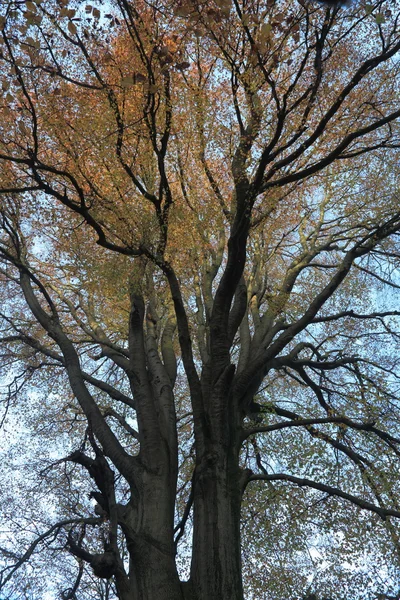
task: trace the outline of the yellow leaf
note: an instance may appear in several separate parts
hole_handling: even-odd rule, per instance
[[[263,23],[260,29],[260,37],[259,35],[260,42],[265,43],[270,37],[272,29],[272,27],[270,23]]]

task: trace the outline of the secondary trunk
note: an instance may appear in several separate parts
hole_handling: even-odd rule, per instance
[[[131,600],[183,600],[183,594],[180,582],[178,576],[175,563],[175,555],[173,549],[164,547],[155,539],[147,539],[143,536],[139,536],[129,544],[130,555],[134,565],[134,569]]]
[[[192,574],[194,597],[200,600],[243,600],[243,594],[241,572],[240,523],[241,489],[241,472],[234,457],[230,457],[222,446],[207,453],[205,459],[197,469],[195,481],[194,518]]]
[[[133,498],[119,522],[124,522],[124,531],[131,564],[130,575],[131,596],[129,600],[183,600],[183,594],[175,563],[175,548],[173,538],[175,486],[175,477],[162,476],[145,472],[142,479],[137,498]]]

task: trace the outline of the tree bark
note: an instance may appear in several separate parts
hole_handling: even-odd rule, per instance
[[[130,505],[122,509],[123,513],[120,517],[120,522],[125,534],[130,561],[131,600],[183,600],[183,593],[175,562],[175,550],[173,536],[173,524],[175,488],[175,478],[144,472],[138,491],[138,498],[131,501]]]
[[[237,457],[230,455],[226,448],[220,445],[207,452],[201,465],[196,469],[195,484],[192,574],[193,587],[198,600],[243,600],[243,592],[241,572],[240,524],[241,488],[241,471],[238,465]]]
[[[146,539],[145,536],[139,536],[129,544],[130,553],[134,568],[131,600],[182,600],[184,598],[175,563],[175,556],[173,548],[166,548],[159,544],[158,540],[150,539]]]

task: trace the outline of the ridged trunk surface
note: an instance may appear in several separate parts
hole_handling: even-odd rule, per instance
[[[175,562],[174,527],[175,478],[146,473],[143,477],[141,487],[138,491],[139,495],[136,503],[131,505],[124,516],[127,545],[130,556],[130,588],[129,595],[120,600],[184,600],[182,586],[178,576]]]
[[[135,565],[135,588],[137,589],[132,590],[131,600],[183,600],[183,593],[176,569],[174,553],[166,552],[162,547],[157,547],[156,543],[141,540],[136,542],[134,550],[131,549],[131,555]]]
[[[241,492],[240,478],[241,472],[236,465],[230,465],[228,458],[222,450],[218,450],[209,455],[195,482],[194,524],[193,541],[192,576],[193,587],[196,600],[243,600],[243,595],[241,571],[240,518]]]

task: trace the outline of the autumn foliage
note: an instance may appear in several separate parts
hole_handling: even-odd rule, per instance
[[[0,362],[3,436],[0,553],[0,592],[6,598],[112,599],[127,600],[359,599],[398,598],[400,492],[397,473],[400,451],[398,380],[400,216],[398,189],[400,8],[397,1],[334,3],[285,0],[115,0],[90,4],[72,0],[6,0],[0,11]]]

